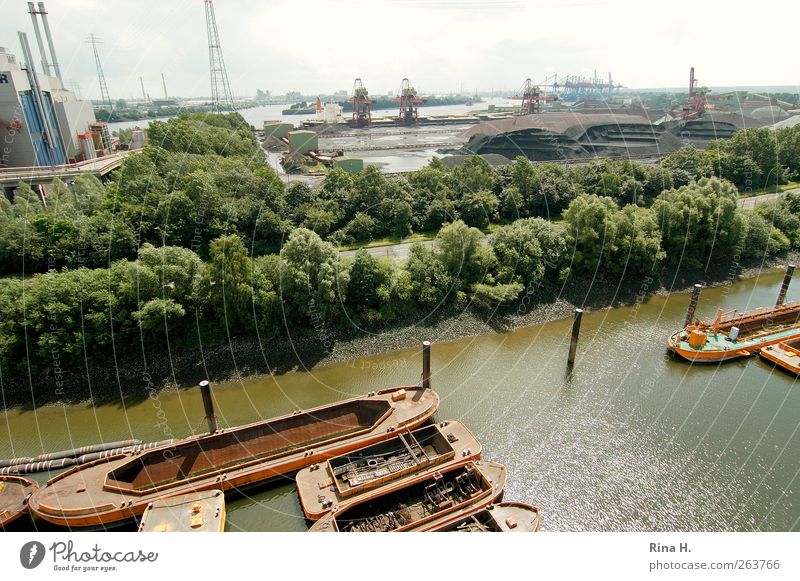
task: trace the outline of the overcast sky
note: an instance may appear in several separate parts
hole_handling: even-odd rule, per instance
[[[608,74],[630,88],[686,86],[689,66],[695,66],[700,83],[711,86],[799,85],[797,32],[800,13],[796,0],[783,2],[682,1],[574,0],[544,2],[523,0],[340,0],[332,3],[315,0],[216,0],[214,4],[224,56],[234,94],[253,95],[258,87],[280,95],[291,89],[310,94],[352,89],[354,77],[361,77],[372,95],[397,90],[403,76],[424,93],[517,89],[528,76],[538,83],[553,74]],[[78,83],[84,98],[100,97],[91,47],[82,41],[90,31],[102,36],[101,59],[112,99],[140,97],[139,75],[152,97],[162,96],[161,73],[165,73],[170,95],[195,96],[210,94],[204,0],[46,0],[58,57],[67,85]],[[39,66],[33,31],[25,0],[1,0],[0,44],[21,55],[16,30],[27,32]]]

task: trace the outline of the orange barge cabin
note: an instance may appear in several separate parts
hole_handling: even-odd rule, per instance
[[[447,421],[403,432],[390,439],[311,466],[298,472],[296,479],[298,493],[303,511],[309,520],[318,520],[334,507],[341,511],[344,505],[356,502],[377,487],[398,481],[447,464],[479,459],[481,454],[481,444],[463,423],[456,421]]]
[[[216,431],[145,451],[114,456],[75,467],[49,480],[30,500],[30,511],[45,520],[60,526],[97,528],[117,525],[140,516],[150,503],[165,497],[214,489],[231,490],[261,483],[290,474],[310,465],[391,438],[399,429],[414,429],[435,414],[440,398],[434,391],[417,386],[392,388],[352,399],[238,427]]]
[[[25,514],[28,510],[28,506],[29,500],[33,493],[38,487],[37,483],[29,479],[17,476],[7,475],[0,475],[0,530],[9,524]]]
[[[800,339],[784,341],[764,348],[759,353],[762,358],[774,364],[795,375],[800,375]]]
[[[226,513],[225,498],[223,492],[217,489],[181,495],[157,500],[149,504],[143,514],[138,531],[143,532],[224,532]]]
[[[436,532],[539,532],[541,525],[540,512],[538,508],[527,504],[515,502],[501,502],[457,518],[432,530]]]
[[[440,471],[430,471],[414,478],[380,488],[360,501],[344,506],[341,510],[333,509],[310,528],[310,532],[395,532],[406,531],[421,532],[434,530],[454,519],[480,510],[501,499],[506,482],[507,476],[505,467],[494,462],[477,461],[445,467]]]

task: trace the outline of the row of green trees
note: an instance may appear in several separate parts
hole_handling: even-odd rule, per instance
[[[715,176],[725,179],[733,183],[745,194],[763,188],[775,187],[800,176],[800,125],[775,131],[768,128],[745,129],[737,132],[729,139],[712,141],[706,150],[698,150],[690,145],[667,157],[662,164],[665,168],[674,172],[684,172],[692,179]]]
[[[159,350],[168,341],[174,347],[218,342],[229,336],[257,336],[262,340],[300,332],[326,338],[328,331],[372,327],[408,316],[426,316],[452,306],[462,308],[471,303],[489,309],[538,297],[544,288],[556,291],[565,284],[615,283],[658,276],[664,265],[699,267],[750,258],[763,258],[800,243],[800,198],[791,194],[750,211],[737,208],[737,190],[728,182],[712,177],[659,194],[650,209],[632,204],[621,206],[611,197],[581,194],[568,205],[563,222],[551,222],[539,217],[520,219],[501,227],[487,240],[481,231],[458,220],[442,228],[433,246],[415,244],[406,263],[378,259],[362,249],[352,258],[342,259],[334,246],[306,227],[293,230],[279,253],[255,256],[238,234],[225,234],[209,243],[207,261],[189,247],[143,244],[134,260],[117,260],[108,268],[79,268],[0,280],[0,365],[5,373],[24,372],[29,364],[37,372],[82,365],[95,359],[105,361],[114,348],[124,344],[129,355],[133,346]]]
[[[471,157],[452,169],[436,158],[426,167],[407,176],[388,178],[371,166],[354,175],[333,169],[317,189],[295,180],[288,188],[263,161],[263,154],[241,115],[185,114],[165,122],[153,122],[149,127],[150,144],[142,153],[131,154],[106,186],[92,176],[81,176],[70,189],[56,180],[43,204],[36,193],[23,184],[12,201],[0,200],[0,274],[44,272],[51,269],[106,266],[117,259],[134,259],[143,243],[191,248],[207,260],[211,241],[224,234],[237,233],[255,256],[277,252],[293,229],[300,227],[312,230],[335,245],[363,242],[387,236],[403,237],[415,231],[437,231],[444,225],[458,220],[480,229],[532,216],[558,221],[572,202],[584,194],[610,198],[616,205],[650,207],[663,191],[679,188],[704,177],[720,176],[746,189],[748,184],[763,184],[770,169],[784,181],[800,173],[800,126],[773,133],[767,129],[740,131],[732,140],[716,143],[706,152],[688,146],[656,166],[605,158],[581,165],[535,164],[522,157],[496,169],[480,157]]]

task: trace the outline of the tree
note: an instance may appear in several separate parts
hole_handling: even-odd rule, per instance
[[[356,254],[353,262],[349,270],[349,280],[347,290],[347,301],[351,308],[362,313],[379,308],[381,301],[381,289],[386,286],[389,280],[389,270],[365,249],[360,249]]]
[[[412,245],[406,269],[409,274],[411,297],[418,305],[428,308],[437,307],[445,302],[453,288],[453,280],[443,264],[431,249],[417,242]]]
[[[487,225],[496,219],[499,202],[498,198],[488,190],[479,190],[474,192],[470,191],[466,192],[462,197],[459,206],[460,215],[465,223],[470,226],[483,227]]]
[[[490,248],[483,243],[483,234],[475,228],[470,228],[463,222],[459,220],[442,228],[436,239],[437,253],[444,267],[454,282],[463,290],[476,283],[482,282],[493,267],[496,259]]]
[[[683,264],[690,267],[703,267],[715,258],[729,257],[736,253],[746,232],[746,223],[740,212],[737,212],[737,190],[731,183],[713,177],[700,179],[697,183],[666,191],[657,198],[653,206],[662,234],[662,245],[666,253],[668,262],[674,265]]]
[[[238,235],[233,234],[220,237],[212,241],[209,248],[210,261],[206,273],[205,285],[206,301],[213,311],[215,320],[224,324],[227,332],[234,336],[252,328],[252,311],[253,289],[251,285],[251,264],[244,244]]]
[[[348,280],[348,273],[341,267],[337,251],[331,244],[322,241],[318,235],[308,229],[300,228],[293,231],[280,253],[286,264],[286,272],[281,279],[286,296],[295,306],[300,313],[325,321],[334,320],[340,313],[338,307],[345,299]]]
[[[567,224],[568,243],[574,250],[572,263],[574,270],[583,274],[592,274],[598,271],[608,257],[616,255],[616,231],[617,225],[614,217],[618,210],[618,206],[611,198],[594,195],[582,195],[572,201],[564,215],[564,219]]]
[[[526,286],[531,285],[535,286],[543,283],[545,268],[542,250],[534,223],[539,218],[518,220],[510,225],[499,228],[492,236],[490,244],[497,258],[497,280],[502,283],[519,282]]]

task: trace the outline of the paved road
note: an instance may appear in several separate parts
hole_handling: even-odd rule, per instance
[[[367,248],[367,251],[372,255],[376,257],[387,257],[397,259],[403,259],[408,257],[412,243],[401,243],[397,244],[378,247]],[[339,256],[346,257],[351,257],[356,254],[356,250],[350,250],[348,251],[341,251]],[[429,247],[433,245],[435,241],[431,240],[422,242],[422,244]]]
[[[741,198],[737,201],[738,206],[741,208],[751,209],[758,205],[771,200],[774,200],[782,196],[784,192],[780,193],[772,193],[756,196]],[[786,190],[789,192],[800,193],[800,188],[796,188],[791,190]]]

